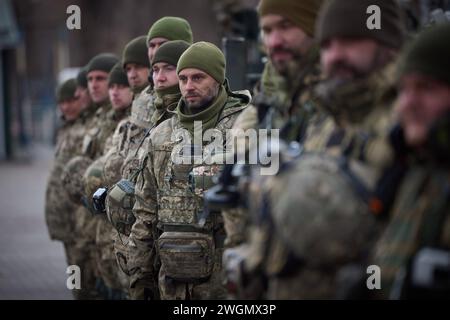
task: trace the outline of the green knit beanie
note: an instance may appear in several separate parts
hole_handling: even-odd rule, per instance
[[[113,67],[119,60],[117,56],[111,53],[101,53],[91,59],[87,67],[87,73],[91,73],[90,72],[95,70],[102,71],[109,73]]]
[[[316,34],[319,43],[321,44],[333,37],[364,37],[371,38],[389,47],[398,48],[402,46],[405,34],[401,10],[396,0],[329,0],[322,8],[317,19]],[[367,9],[373,5],[379,6],[381,13],[381,29],[369,29],[367,25],[368,19],[373,13],[367,13]]]
[[[60,103],[69,100],[73,99],[75,96],[75,94],[77,83],[75,78],[70,78],[72,79],[67,80],[64,82],[59,86],[58,87],[56,91],[56,97],[57,103]]]
[[[191,45],[185,41],[181,40],[175,40],[171,41],[165,43],[158,48],[153,59],[152,65],[157,64],[155,63],[162,62],[167,63],[176,67],[180,57],[189,47]]]
[[[82,68],[81,68],[76,78],[77,86],[78,86],[82,87],[86,89],[88,87],[87,82],[87,66],[86,66]]]
[[[120,62],[114,66],[109,74],[108,79],[108,85],[109,87],[114,84],[118,84],[123,85],[129,87],[129,84],[126,72],[124,70]]]
[[[450,85],[450,23],[446,23],[434,26],[420,33],[407,47],[402,57],[399,69],[399,74],[404,75],[410,73],[417,73],[429,76],[444,82]]]
[[[125,68],[127,63],[133,63],[141,65],[145,67],[150,68],[150,64],[147,52],[146,36],[144,35],[132,40],[125,46],[122,57],[123,68]]]
[[[146,41],[147,47],[150,40],[154,38],[159,37],[165,38],[169,40],[183,40],[191,44],[193,43],[193,36],[192,32],[191,27],[188,21],[182,18],[176,17],[164,17],[156,21],[149,30]]]
[[[179,74],[181,70],[188,68],[194,68],[199,69],[205,72],[215,79],[219,84],[223,84],[225,79],[225,67],[226,67],[224,54],[222,52],[218,47],[211,43],[201,41],[203,42],[198,42],[190,46],[181,56],[178,62],[177,69],[177,74]]]
[[[315,32],[314,32],[317,16],[323,0],[261,0],[258,7],[258,12],[260,17],[270,14],[278,14],[288,19],[305,32],[311,37],[313,37]]]

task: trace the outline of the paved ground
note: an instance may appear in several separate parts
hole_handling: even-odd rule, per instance
[[[71,293],[66,287],[66,263],[62,243],[49,240],[43,211],[46,180],[51,165],[53,150],[48,147],[39,146],[32,149],[33,161],[29,163],[10,163],[0,162],[0,299],[72,299]]]

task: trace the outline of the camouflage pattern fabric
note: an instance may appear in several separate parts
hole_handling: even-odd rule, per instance
[[[187,228],[195,226],[202,204],[202,195],[205,190],[205,181],[210,181],[211,175],[216,170],[210,167],[206,168],[202,164],[198,169],[194,169],[192,165],[175,165],[171,160],[171,153],[176,143],[171,141],[171,136],[175,129],[182,128],[177,116],[163,122],[151,132],[147,165],[139,176],[136,185],[136,201],[133,209],[136,219],[131,231],[129,245],[130,260],[128,264],[130,273],[130,292],[132,297],[136,299],[156,298],[167,299],[216,299],[225,298],[225,290],[222,285],[220,276],[221,264],[221,246],[217,246],[217,250],[210,251],[212,235],[217,236],[224,235],[223,225],[220,215],[210,215],[203,227],[193,228],[202,234],[193,237],[192,232],[163,232],[164,240],[158,238],[165,229],[164,224],[174,224]],[[195,246],[206,243],[210,243],[209,247],[203,257],[207,257],[209,269],[205,271],[206,278],[181,281],[171,279],[171,277],[184,277],[187,275],[173,274],[167,276],[169,272],[180,272],[168,264],[171,260],[163,258],[172,255],[179,257],[171,250],[172,244],[166,247],[163,242],[180,245],[189,241]],[[249,96],[241,95],[240,102],[235,98],[229,97],[227,104],[215,127],[221,131],[231,128],[237,116],[246,106],[250,100]],[[201,257],[194,257],[195,253],[189,253],[186,258],[178,261],[189,266],[189,262],[198,263]],[[203,186],[196,184],[193,190],[188,183],[190,174],[195,182],[199,178]],[[165,262],[159,271],[158,251],[167,254],[161,258]],[[196,239],[186,240],[189,235]],[[185,246],[186,250],[192,246]]]
[[[314,160],[309,163],[302,164],[302,157],[294,164],[283,166],[289,169],[274,178],[270,177],[250,188],[250,215],[256,222],[252,225],[249,246],[255,248],[248,253],[244,263],[250,276],[262,268],[262,279],[266,279],[268,288],[262,296],[271,299],[307,299],[348,297],[354,288],[343,289],[342,283],[353,281],[341,281],[347,276],[353,277],[357,286],[360,272],[351,272],[352,268],[359,271],[367,267],[366,255],[383,225],[370,215],[368,203],[361,204],[357,199],[360,194],[361,185],[367,190],[375,190],[378,182],[385,170],[391,166],[394,159],[394,153],[388,141],[388,133],[393,122],[391,110],[395,96],[392,84],[394,78],[390,76],[394,65],[390,65],[367,79],[365,89],[372,93],[369,100],[365,95],[365,91],[361,93],[363,97],[353,94],[365,86],[359,83],[355,83],[356,91],[345,88],[346,92],[352,92],[351,96],[341,95],[345,100],[329,100],[342,105],[340,112],[329,115],[332,107],[323,105],[327,100],[322,99],[318,101],[319,112],[310,121],[304,141],[304,148],[306,153],[322,153],[334,160],[323,163],[316,159],[317,165],[324,163],[323,169],[316,171]],[[341,173],[331,168],[344,159],[346,164],[344,172],[352,183],[343,184]],[[347,114],[354,111],[352,96],[360,107],[358,116]],[[355,250],[346,250],[352,239],[359,244]],[[246,293],[248,297],[261,296],[261,292]],[[261,216],[261,211],[272,218],[265,222]],[[271,230],[280,228],[278,236],[271,236]],[[345,223],[345,227],[337,227],[335,232],[330,232],[341,223]],[[304,221],[296,227],[295,220]],[[314,218],[308,217],[308,212],[314,213]],[[315,240],[317,236],[328,240]],[[349,212],[345,214],[343,203]],[[321,171],[329,173],[324,177]],[[356,232],[360,227],[364,232]],[[327,244],[321,250],[321,244]],[[299,192],[304,187],[309,189]],[[340,214],[333,219],[333,214]]]
[[[316,112],[316,98],[313,92],[315,85],[322,79],[319,68],[319,58],[317,48],[312,48],[304,62],[297,66],[299,71],[298,75],[294,81],[289,81],[278,74],[271,63],[267,62],[259,84],[255,87],[253,105],[249,106],[237,119],[232,129],[236,130],[259,129],[280,129],[280,137],[288,141],[298,141],[302,140],[309,122]],[[245,233],[249,213],[243,208],[222,210],[228,235],[226,242],[228,247],[236,246],[245,239]],[[238,138],[241,144],[245,143],[247,150],[253,150],[258,147],[249,141],[244,142]],[[247,194],[248,190],[242,190],[241,194]],[[260,116],[265,113],[265,117]]]

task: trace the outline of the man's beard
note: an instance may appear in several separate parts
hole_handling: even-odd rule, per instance
[[[188,109],[189,109],[191,113],[197,113],[204,110],[211,105],[215,97],[213,97],[207,96],[209,97],[205,97],[200,100],[196,102],[190,103],[186,100],[186,105]]]
[[[338,61],[338,62],[332,65],[328,73],[328,77],[329,79],[344,80],[353,80],[365,77],[370,71],[368,70],[362,70],[362,69],[348,63],[344,61]]]
[[[378,49],[375,54],[371,62],[368,66],[364,68],[353,65],[345,61],[341,60],[332,65],[328,73],[328,78],[338,80],[349,81],[364,78],[382,68],[391,60],[391,56],[381,49]]]
[[[209,88],[208,91],[207,95],[203,97],[203,98],[196,102],[190,102],[186,100],[188,99],[184,99],[186,103],[186,107],[188,108],[190,113],[198,113],[208,108],[214,101],[218,95],[219,93],[219,88],[221,87],[217,86],[219,87]]]
[[[212,105],[218,94],[219,90],[218,88],[211,88],[208,90],[208,94],[198,101],[193,103],[189,103],[186,98],[185,100],[186,106],[189,110],[189,112],[193,114],[198,113],[206,109],[210,106]]]
[[[271,59],[272,63],[278,74],[284,77],[289,80],[295,79],[295,75],[299,72],[298,67],[303,60],[305,56],[301,54],[290,49],[284,48],[279,49],[275,49],[271,54],[271,56],[279,52],[281,53],[285,52],[291,54],[292,58],[288,60],[275,61],[272,57]]]

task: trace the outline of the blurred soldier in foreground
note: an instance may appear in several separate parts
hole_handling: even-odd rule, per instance
[[[388,209],[396,190],[396,182],[402,177],[403,169],[398,167],[388,141],[388,134],[392,123],[391,110],[395,96],[393,63],[402,43],[403,31],[398,5],[393,1],[331,0],[322,7],[317,26],[317,36],[321,49],[321,65],[326,79],[316,87],[319,111],[310,122],[303,142],[306,153],[301,154],[280,144],[280,172],[257,189],[250,205],[253,221],[248,245],[240,248],[241,252],[230,250],[227,254],[230,280],[236,279],[236,274],[243,273],[238,282],[240,297],[278,299],[324,299],[361,297],[368,292],[361,291],[362,278],[366,276],[367,260],[366,252],[370,249],[382,223],[378,223],[375,216],[382,216]],[[366,25],[367,7],[375,3],[380,7],[382,30],[369,30]],[[237,253],[246,258],[239,260],[232,256]]]
[[[389,224],[376,247],[372,263],[380,267],[381,275],[381,290],[375,290],[374,295],[379,298],[403,299],[408,298],[448,298],[450,294],[450,161],[450,66],[448,57],[450,56],[450,23],[430,28],[419,35],[406,50],[400,63],[399,95],[396,111],[400,125],[392,140],[397,153],[408,157],[410,169],[399,192]]]
[[[237,139],[243,142],[240,135],[242,130],[253,129],[278,129],[282,138],[288,141],[298,141],[302,140],[307,125],[316,108],[312,90],[314,86],[320,80],[319,63],[319,51],[313,41],[316,17],[320,7],[321,1],[270,0],[261,0],[258,9],[263,44],[269,58],[259,83],[255,89],[255,98],[252,105],[239,116],[233,128],[236,132]],[[226,246],[231,247],[236,246],[244,240],[246,234],[245,229],[249,215],[244,207],[223,210],[223,214],[227,233]],[[257,147],[256,141],[250,141],[249,149],[254,153]],[[241,191],[242,197],[247,197],[248,190]],[[259,184],[260,180],[254,183]]]
[[[221,272],[221,258],[225,234],[221,216],[215,213],[209,215],[202,210],[203,192],[211,186],[211,179],[221,169],[219,164],[206,165],[204,155],[206,145],[201,141],[192,141],[193,136],[201,136],[207,129],[216,129],[217,134],[224,137],[226,129],[230,129],[239,113],[247,106],[250,100],[249,93],[234,93],[229,90],[225,78],[225,59],[222,52],[213,44],[205,42],[197,42],[187,49],[178,61],[177,70],[182,98],[178,104],[174,117],[163,122],[151,132],[148,150],[148,160],[136,183],[136,200],[133,210],[136,220],[131,230],[130,243],[134,248],[129,253],[137,272],[134,276],[147,293],[145,298],[158,295],[153,291],[159,286],[160,299],[224,299],[226,292],[222,285]],[[158,259],[161,263],[161,267],[158,271]],[[158,286],[154,281],[158,274]],[[179,137],[174,141],[172,135]],[[185,161],[180,163],[180,156]],[[217,156],[223,158],[219,152]]]

